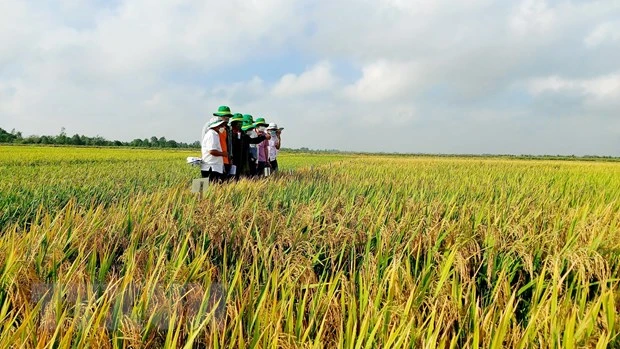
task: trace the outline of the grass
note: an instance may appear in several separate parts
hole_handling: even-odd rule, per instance
[[[189,183],[198,171],[184,164],[185,157],[196,154],[180,151],[12,147],[0,147],[0,205],[3,213],[0,240],[0,347],[191,347],[236,348],[270,347],[415,348],[533,348],[620,347],[620,164],[610,163],[490,159],[282,154],[283,173],[267,180],[247,181],[211,187],[201,202],[189,192]]]

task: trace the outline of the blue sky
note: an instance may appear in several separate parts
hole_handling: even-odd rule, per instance
[[[80,0],[5,0],[0,3],[0,128],[21,130],[25,134],[57,134],[62,126],[69,132],[126,140],[158,136],[189,142],[197,140],[203,123],[220,104],[229,104],[233,111],[261,116],[285,126],[284,146],[328,149],[438,153],[587,154],[620,156],[620,1],[484,0],[449,1],[445,0],[300,0],[226,1],[182,0],[155,2],[147,0],[86,1]]]

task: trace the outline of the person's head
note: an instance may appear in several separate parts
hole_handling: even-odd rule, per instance
[[[231,116],[232,117],[233,115],[229,107],[227,106],[220,106],[217,112],[213,113],[214,116],[220,117],[226,122],[228,122]]]
[[[229,120],[231,128],[236,131],[240,130],[244,119],[243,118],[242,114],[237,113]]]
[[[248,133],[246,134],[250,134],[254,131],[255,127],[253,123],[244,123],[242,127],[241,126],[242,131]]]
[[[255,122],[254,123],[255,126],[257,131],[262,132],[264,132],[269,125],[265,120],[264,118],[257,118]]]
[[[268,132],[273,136],[278,134],[278,127],[276,123],[269,123],[269,124],[266,130]]]
[[[249,114],[244,114],[243,116],[243,120],[244,124],[252,124],[254,123],[253,116]]]
[[[209,120],[209,128],[219,132],[225,131],[226,123],[221,117],[215,116]]]

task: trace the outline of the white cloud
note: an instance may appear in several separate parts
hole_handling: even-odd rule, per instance
[[[510,23],[511,29],[520,34],[529,34],[539,32],[544,32],[550,29],[554,22],[556,16],[553,10],[549,6],[545,0],[522,0],[516,12],[512,17]]]
[[[538,95],[548,92],[558,93],[575,92],[601,100],[610,100],[620,98],[620,72],[588,79],[570,79],[554,76],[532,79],[529,84],[529,89],[533,94]]]
[[[611,116],[616,117],[620,111],[620,72],[584,79],[570,79],[554,76],[532,79],[528,84],[529,92],[540,98],[556,97],[562,97],[565,104],[573,104],[580,99],[583,99],[582,105],[584,111],[590,114],[594,113],[603,116]]]
[[[345,94],[350,98],[357,101],[376,102],[386,102],[394,98],[406,95],[410,92],[410,88],[414,86],[419,80],[420,72],[416,63],[412,62],[395,62],[383,60],[366,65],[362,69],[362,76],[357,82],[345,88]]]
[[[273,94],[280,96],[284,96],[301,95],[328,90],[334,86],[337,80],[332,74],[332,68],[329,62],[325,61],[322,61],[300,75],[290,74],[285,74],[273,88]]]
[[[12,125],[28,134],[50,134],[65,126],[69,132],[104,135],[110,138],[127,139],[171,132],[180,140],[192,140],[194,135],[182,127],[169,127],[181,124],[167,121],[204,115],[207,101],[217,105],[220,101],[209,99],[226,97],[204,86],[186,85],[184,81],[169,81],[180,69],[199,75],[253,56],[261,56],[261,49],[277,50],[303,29],[304,20],[289,21],[298,8],[298,4],[283,0],[208,2],[195,0],[155,3],[144,0],[122,0],[114,7],[89,7],[88,11],[78,2],[67,0],[61,3],[33,2],[7,0],[0,2],[0,78],[4,82],[0,94],[0,124]],[[248,91],[260,89],[260,82],[254,80],[240,88]],[[118,128],[118,123],[124,123],[126,127]]]
[[[427,15],[437,11],[440,6],[439,1],[427,0],[382,0],[383,5],[387,7],[392,7],[398,10],[406,11],[411,14],[418,15]]]
[[[77,55],[70,58],[95,66],[106,75],[119,75],[192,64],[198,69],[205,70],[243,59],[250,52],[255,55],[262,50],[276,49],[303,30],[304,20],[290,21],[299,8],[296,3],[283,0],[269,0],[258,2],[236,0],[223,2],[193,0],[155,3],[147,0],[121,0],[116,8],[99,8],[97,13],[93,8],[84,15],[91,19],[89,26],[75,27],[73,23],[79,9],[69,1],[59,3],[57,8],[42,10],[43,5],[15,0],[6,0],[0,6],[0,57],[9,56],[15,60],[22,59],[30,61],[41,55],[48,61],[55,56],[74,50]]]
[[[529,89],[531,93],[538,95],[547,92],[557,92],[569,90],[573,90],[576,86],[575,81],[568,80],[557,76],[549,76],[551,77],[539,78],[534,79],[529,82]]]
[[[562,143],[554,130],[570,134],[573,127],[590,131],[580,134],[582,142],[567,150],[618,154],[618,125],[609,120],[620,111],[618,85],[620,50],[616,50],[620,5],[617,1],[521,0],[514,2],[487,0],[336,0],[332,1],[280,0],[248,1],[179,0],[159,3],[148,0],[80,1],[0,0],[0,127],[21,129],[25,134],[50,134],[65,126],[67,131],[123,139],[156,135],[192,142],[205,119],[219,104],[229,104],[233,110],[267,117],[287,127],[287,146],[299,147],[442,152],[561,152]],[[365,149],[364,135],[380,131],[393,135],[382,149]],[[537,104],[547,99],[562,100],[553,107],[571,123],[543,118],[549,114]],[[534,134],[528,130],[535,120],[542,120]],[[531,92],[537,103],[530,104],[523,92]],[[313,61],[306,69],[295,68]],[[388,117],[391,124],[380,123]]]
[[[593,48],[598,46],[606,42],[613,43],[620,42],[620,21],[616,21],[614,22],[607,22],[597,25],[595,29],[584,39],[584,44],[589,48]]]

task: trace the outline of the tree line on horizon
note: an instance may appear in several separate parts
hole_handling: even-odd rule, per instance
[[[188,143],[180,142],[173,140],[168,140],[164,137],[158,137],[154,136],[142,139],[137,138],[129,142],[125,142],[116,140],[112,141],[106,139],[100,136],[90,137],[83,135],[76,134],[72,136],[67,136],[64,126],[58,135],[53,136],[47,135],[40,136],[36,135],[31,135],[24,138],[23,133],[14,129],[10,132],[0,127],[0,144],[21,144],[44,145],[88,146],[100,146],[123,147],[146,148],[177,148],[200,149],[201,145],[199,141]],[[304,147],[297,149],[283,148],[280,150],[296,153],[344,153],[336,149],[315,150]]]
[[[142,139],[137,138],[129,142],[125,142],[116,140],[112,141],[106,139],[100,136],[90,137],[83,135],[76,134],[68,137],[63,126],[59,135],[54,136],[42,135],[44,136],[32,135],[25,137],[18,131],[14,129],[9,132],[0,127],[0,144],[22,144],[45,145],[90,146],[130,147],[137,148],[175,148],[200,149],[201,145],[199,141],[191,143],[178,142],[174,140],[168,140],[164,137],[158,137],[154,136]],[[396,156],[412,156],[455,157],[492,157],[522,159],[571,160],[587,160],[620,161],[620,157],[611,156],[591,155],[575,156],[577,155],[535,155],[523,154],[519,155],[503,154],[445,154],[411,153],[377,152],[371,154]],[[348,154],[352,155],[361,154],[370,154],[366,152],[348,151],[344,151],[336,149],[311,149],[306,147],[296,148],[286,148],[284,147],[280,150],[295,153],[307,153]]]
[[[129,142],[125,142],[117,140],[108,140],[100,136],[91,137],[83,135],[75,134],[72,136],[68,136],[63,127],[58,135],[53,136],[47,135],[38,136],[34,135],[24,137],[21,132],[14,130],[9,132],[0,127],[0,143],[23,144],[61,145],[90,146],[105,146],[128,147],[161,148],[200,148],[200,142],[198,141],[191,143],[180,142],[173,140],[168,140],[164,137],[158,137],[154,136],[142,139],[137,138]]]

